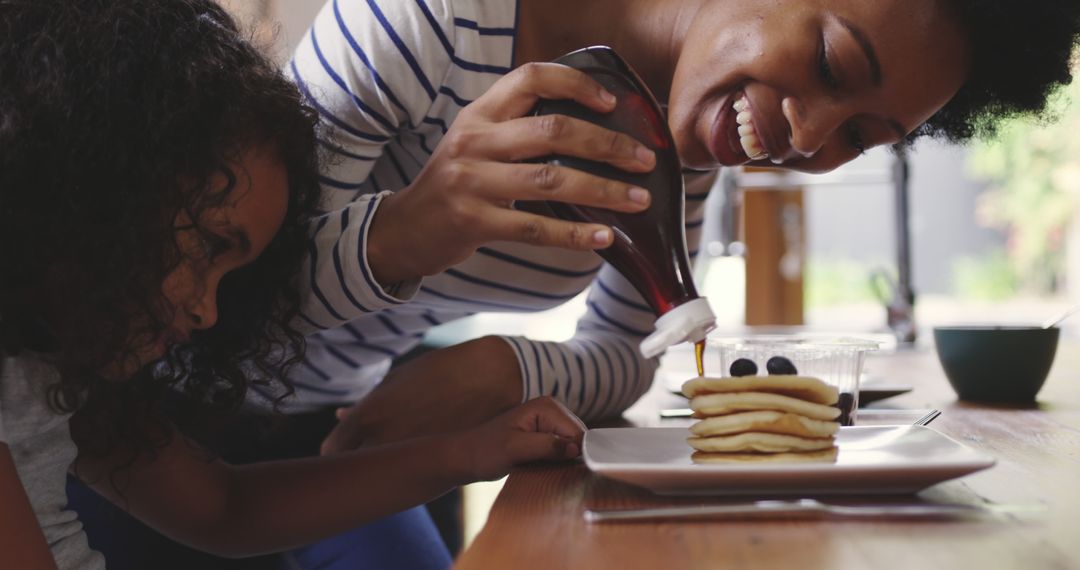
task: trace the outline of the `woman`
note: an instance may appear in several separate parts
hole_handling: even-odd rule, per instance
[[[553,153],[572,154],[638,171],[651,169],[653,157],[636,142],[568,118],[527,116],[537,97],[569,98],[600,111],[612,108],[597,85],[573,70],[543,63],[584,45],[609,44],[630,63],[667,107],[669,122],[686,169],[701,171],[746,164],[825,172],[875,146],[902,143],[928,133],[959,140],[991,131],[998,119],[1041,111],[1051,90],[1070,81],[1069,60],[1079,27],[1076,2],[984,2],[977,0],[783,0],[764,2],[733,0],[512,1],[436,0],[327,2],[288,69],[334,135],[323,143],[336,156],[321,176],[324,197],[348,212],[326,222],[316,234],[312,287],[303,317],[326,330],[309,338],[309,357],[294,375],[298,398],[285,404],[292,410],[314,411],[361,401],[324,443],[325,451],[473,423],[520,401],[549,393],[587,420],[617,415],[648,389],[657,363],[642,358],[636,348],[655,320],[631,285],[590,251],[610,244],[609,228],[545,218],[515,206],[521,200],[556,199],[636,212],[648,202],[629,187],[569,170],[521,162]],[[558,305],[591,285],[588,308],[573,339],[563,343],[538,342],[519,337],[487,337],[423,357],[400,368],[368,398],[392,360],[416,346],[429,327],[481,311],[535,311]],[[700,233],[704,188],[688,180],[687,237],[693,250]],[[423,411],[424,422],[396,412],[406,400]]]
[[[1042,110],[1049,92],[1070,80],[1068,62],[1077,37],[1079,7],[1073,1],[885,0],[782,0],[755,3],[743,0],[433,0],[348,2],[329,0],[298,49],[288,70],[333,134],[322,142],[336,158],[322,173],[322,189],[329,203],[348,212],[328,221],[316,232],[312,290],[303,316],[324,331],[309,338],[308,358],[294,374],[298,395],[284,404],[291,412],[320,413],[356,402],[322,444],[326,453],[474,424],[523,400],[551,394],[587,420],[619,415],[649,388],[658,362],[640,357],[637,344],[652,328],[654,316],[626,280],[589,251],[611,243],[610,229],[545,218],[516,206],[520,201],[553,199],[637,212],[649,201],[630,188],[571,170],[546,168],[522,161],[554,153],[578,155],[638,172],[653,167],[653,156],[636,142],[570,119],[527,117],[537,98],[569,98],[602,112],[612,106],[597,85],[572,70],[543,63],[586,45],[609,44],[632,65],[668,109],[668,119],[686,169],[701,171],[746,164],[821,171],[835,168],[874,146],[904,143],[927,133],[959,140],[990,131],[998,119]],[[569,342],[541,342],[519,337],[486,337],[428,354],[386,372],[391,362],[417,345],[428,328],[481,311],[533,311],[547,309],[574,297],[589,286],[588,311]],[[688,181],[687,238],[695,250],[709,180]]]
[[[32,2],[0,2],[0,265],[0,566],[7,568],[104,568],[102,557],[91,550],[63,492],[68,469],[111,500],[175,540],[225,556],[244,556],[288,548],[400,511],[472,479],[501,476],[514,462],[577,456],[582,424],[552,400],[524,406],[477,429],[334,457],[234,467],[200,450],[161,419],[158,404],[165,389],[174,386],[197,413],[232,411],[252,385],[274,385],[303,350],[303,337],[292,326],[300,300],[297,278],[317,197],[315,121],[292,84],[238,35],[234,22],[209,0],[36,0]]]

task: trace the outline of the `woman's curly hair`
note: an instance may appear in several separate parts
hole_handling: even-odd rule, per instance
[[[298,276],[307,247],[307,228],[318,199],[317,118],[278,69],[242,37],[234,21],[211,0],[0,0],[0,331],[5,352],[44,348],[60,370],[60,385],[53,386],[51,404],[60,411],[78,411],[72,432],[83,453],[106,454],[122,446],[135,454],[163,444],[165,430],[147,429],[147,420],[157,421],[157,403],[171,386],[201,405],[226,410],[237,406],[252,383],[284,380],[284,370],[304,352],[303,336],[290,325],[299,312],[300,296]],[[243,153],[256,147],[273,150],[288,171],[288,211],[280,230],[256,262],[227,275],[219,285],[219,320],[212,329],[194,332],[191,341],[123,382],[104,378],[102,371],[134,359],[139,339],[153,338],[165,331],[176,308],[168,306],[162,291],[163,280],[182,262],[175,221],[182,211],[197,223],[205,209],[221,205],[235,185],[220,189],[221,174],[234,184],[238,177],[233,170]]]
[[[1058,88],[1072,82],[1071,59],[1080,39],[1080,2],[1072,0],[948,0],[966,31],[972,54],[968,79],[956,95],[916,133],[943,137],[960,143],[977,136],[991,137],[1002,120],[1022,116],[1042,116],[1048,101]]]

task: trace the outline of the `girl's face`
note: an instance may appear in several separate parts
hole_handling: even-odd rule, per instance
[[[940,109],[962,86],[968,67],[968,45],[960,26],[944,0],[757,0],[750,2],[713,0],[704,2],[687,29],[675,68],[668,103],[669,121],[685,166],[701,169],[749,163],[764,166],[776,165],[813,172],[828,171],[855,157],[869,147],[898,142]]]
[[[222,205],[203,210],[197,229],[183,214],[177,219],[178,241],[183,259],[176,269],[166,277],[163,287],[165,299],[173,310],[173,322],[160,336],[138,354],[140,365],[161,357],[171,345],[186,343],[194,330],[212,328],[217,321],[218,313],[216,299],[219,283],[227,273],[251,263],[265,250],[281,226],[287,210],[288,196],[287,172],[275,153],[258,147],[245,153],[237,164],[230,165],[236,176],[235,185]],[[222,173],[213,183],[216,190],[225,188],[228,181]]]

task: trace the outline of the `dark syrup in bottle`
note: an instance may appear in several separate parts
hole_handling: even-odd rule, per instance
[[[553,201],[547,203],[553,214],[566,220],[605,224],[614,230],[614,244],[596,252],[618,270],[638,291],[655,314],[660,318],[682,304],[699,299],[689,266],[684,223],[685,194],[680,162],[670,130],[656,100],[635,72],[612,49],[600,46],[581,49],[554,60],[587,73],[617,98],[616,108],[609,113],[600,114],[569,100],[541,100],[533,110],[536,115],[559,114],[588,121],[610,130],[625,133],[656,152],[656,168],[645,174],[630,173],[606,164],[557,154],[546,158],[549,163],[581,170],[604,178],[622,181],[649,190],[652,200],[648,209],[638,213],[626,213]],[[669,337],[664,346],[684,341],[702,341],[705,335],[715,324],[715,318],[705,302],[701,300],[702,307],[695,305],[696,316],[690,317],[692,332],[681,338]],[[700,353],[697,370],[703,373]],[[681,315],[679,328],[688,323]],[[642,347],[647,356],[651,356],[646,349],[647,338]]]

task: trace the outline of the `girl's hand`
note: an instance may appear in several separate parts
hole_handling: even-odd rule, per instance
[[[459,447],[457,453],[470,480],[494,480],[505,476],[513,466],[534,461],[561,461],[575,458],[580,455],[583,435],[586,428],[583,423],[559,402],[549,397],[543,397],[529,401],[479,426],[462,433],[456,439]]]
[[[597,112],[611,112],[616,100],[584,73],[562,65],[537,63],[523,65],[500,79],[484,95],[462,110],[414,182],[383,201],[369,231],[368,258],[378,281],[384,285],[440,272],[470,257],[478,247],[492,241],[513,241],[579,250],[603,249],[612,243],[612,230],[604,225],[569,222],[513,209],[517,200],[553,200],[626,212],[643,211],[649,204],[649,192],[621,182],[600,178],[574,169],[520,162],[557,153],[610,164],[630,172],[647,172],[655,166],[655,154],[634,139],[580,120],[558,115],[525,117],[540,98],[573,100]]]

